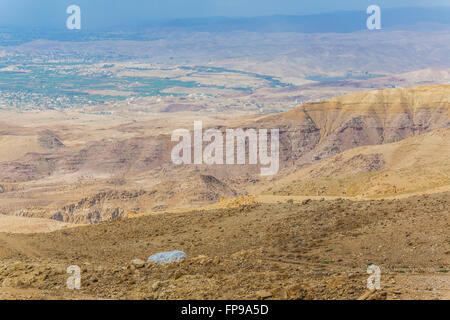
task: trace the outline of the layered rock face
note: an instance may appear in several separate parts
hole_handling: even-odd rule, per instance
[[[336,98],[320,103],[308,103],[296,109],[283,114],[270,116],[259,121],[257,126],[264,127],[279,127],[281,131],[281,138],[282,150],[280,152],[286,168],[292,165],[296,167],[310,164],[337,154],[349,149],[361,146],[384,144],[395,142],[436,129],[450,127],[450,85],[422,87],[406,89],[396,89],[358,93]]]

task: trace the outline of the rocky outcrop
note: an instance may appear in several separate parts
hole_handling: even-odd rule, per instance
[[[84,198],[76,203],[71,204],[64,207],[53,214],[50,218],[59,221],[73,223],[97,223],[103,221],[109,221],[125,216],[125,208],[134,205],[133,201],[145,195],[146,191],[140,191],[130,192],[124,191],[120,192],[116,191],[104,191],[93,196]]]
[[[19,160],[15,161],[0,163],[0,181],[15,182],[21,182],[35,180],[50,176],[54,172],[59,156],[50,154],[29,153]]]
[[[45,130],[45,131],[40,132],[38,136],[38,140],[41,147],[45,149],[52,150],[56,150],[65,147],[65,146],[59,137],[53,132],[49,130]]]
[[[79,224],[95,224],[104,221],[109,221],[120,218],[132,216],[139,213],[148,212],[163,211],[174,206],[189,206],[193,203],[204,204],[217,202],[222,196],[233,197],[237,195],[237,192],[224,183],[213,176],[190,173],[183,177],[176,175],[167,176],[164,182],[156,185],[150,190],[128,191],[124,190],[120,191],[114,190],[103,191],[89,197],[86,197],[78,201],[67,205],[58,210],[51,215],[51,219],[63,222]]]

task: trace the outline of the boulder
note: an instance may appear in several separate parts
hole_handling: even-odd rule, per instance
[[[133,265],[137,268],[143,268],[145,265],[145,261],[144,261],[140,259],[134,259],[131,261],[132,265]]]
[[[152,263],[163,264],[170,263],[179,262],[187,258],[187,256],[184,252],[180,251],[174,251],[170,252],[164,252],[153,255],[148,258],[147,263],[154,262]]]

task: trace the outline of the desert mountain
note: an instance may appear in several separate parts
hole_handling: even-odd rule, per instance
[[[318,103],[308,103],[286,113],[269,116],[247,126],[257,126],[261,128],[280,128],[280,142],[282,146],[280,152],[285,167],[297,168],[305,166],[355,147],[391,143],[436,129],[450,127],[450,84],[439,86],[427,86],[404,89],[391,89],[351,94]]]
[[[261,192],[281,179],[274,192],[281,194],[326,194],[380,196],[418,192],[444,186],[447,178],[437,176],[434,153],[440,152],[443,157],[437,166],[446,172],[448,149],[442,146],[434,148],[426,142],[435,140],[444,145],[448,134],[444,129],[450,127],[450,85],[435,85],[404,89],[400,88],[356,93],[316,103],[307,103],[289,112],[236,122],[208,121],[204,129],[214,127],[223,130],[229,128],[280,129],[280,170],[277,175],[267,178],[260,177],[257,165],[190,165],[176,166],[171,162],[170,153],[175,143],[170,141],[169,127],[193,129],[193,114],[184,121],[179,116],[164,124],[155,120],[144,122],[104,118],[99,125],[90,118],[86,120],[66,120],[63,124],[53,127],[47,123],[24,126],[24,130],[2,124],[0,142],[6,149],[0,162],[0,183],[2,187],[0,212],[23,216],[48,217],[67,222],[97,222],[135,213],[160,211],[165,209],[197,206],[217,202],[222,196],[229,197]],[[366,190],[351,188],[346,184],[341,188],[333,174],[339,174],[352,181],[359,175],[366,175],[366,184],[359,185]],[[405,170],[413,171],[423,167],[427,174],[411,174],[411,177],[427,177],[431,180],[411,183],[411,179],[397,177]],[[307,185],[316,173],[318,186],[312,185],[303,192],[294,185],[290,188],[286,183],[300,180],[299,188]],[[417,165],[394,165],[397,158],[416,159]],[[376,173],[388,170],[391,178],[368,179]],[[330,176],[333,180],[332,185],[319,185],[320,177],[329,182]],[[160,130],[146,130],[148,124],[155,128],[164,128]],[[409,147],[414,153],[408,158],[407,151]],[[423,147],[412,147],[422,142]],[[356,149],[371,146],[376,148]],[[404,144],[394,144],[405,140]]]

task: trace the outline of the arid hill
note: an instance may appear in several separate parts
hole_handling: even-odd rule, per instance
[[[281,139],[283,147],[280,153],[287,167],[292,166],[296,167],[307,165],[359,146],[384,144],[399,141],[406,138],[440,128],[446,128],[450,126],[450,84],[440,86],[429,86],[405,89],[392,89],[351,94],[319,103],[308,103],[293,110],[279,115],[275,115],[264,118],[255,123],[260,127],[277,127],[282,130]]]
[[[360,147],[351,149],[306,168],[300,170],[280,180],[267,192],[278,195],[298,195],[360,197],[397,197],[402,195],[428,193],[450,190],[450,128],[434,130],[430,132],[405,139],[395,143],[381,145]]]
[[[450,85],[405,88],[353,94],[318,103],[308,103],[289,112],[261,117],[242,117],[239,122],[221,115],[205,120],[205,127],[270,129],[279,127],[281,142],[281,169],[278,175],[267,178],[259,176],[257,167],[247,165],[209,166],[176,166],[170,162],[170,131],[176,128],[191,128],[196,117],[135,120],[70,114],[51,114],[60,120],[57,125],[48,120],[26,124],[0,124],[0,145],[13,151],[0,153],[0,212],[15,216],[2,216],[3,228],[0,233],[0,298],[69,299],[363,299],[449,299],[449,258],[450,148]],[[157,265],[138,262],[157,252],[183,249],[189,258],[179,264]],[[373,263],[382,270],[382,290],[374,293],[366,290],[367,267]],[[81,266],[82,288],[79,292],[66,290],[67,268],[70,264]]]
[[[199,165],[175,166],[170,159],[171,148],[176,144],[170,141],[170,131],[179,128],[193,129],[194,120],[203,119],[198,115],[190,114],[184,118],[166,115],[140,121],[104,116],[99,123],[90,116],[73,115],[52,126],[47,119],[42,124],[24,125],[1,124],[0,143],[12,152],[3,151],[0,163],[0,183],[2,187],[0,212],[20,216],[52,218],[67,222],[94,223],[128,215],[178,208],[188,208],[217,202],[220,198],[259,193],[275,185],[278,180],[301,175],[310,167],[346,151],[360,147],[386,145],[428,133],[438,129],[450,127],[450,85],[437,85],[402,89],[391,89],[352,94],[318,103],[307,103],[289,112],[261,117],[242,117],[241,121],[220,115],[206,118],[204,128],[231,128],[280,129],[280,170],[277,175],[267,178],[261,177],[257,165]],[[330,186],[317,185],[303,190],[309,195],[331,194],[369,196],[384,196],[426,191],[445,186],[446,180],[433,174],[428,177],[430,181],[403,179],[398,186],[387,178],[377,180],[376,185],[364,190],[333,186],[338,182],[331,182]],[[348,163],[347,167],[337,162],[324,162],[323,167],[340,166],[343,175],[353,181],[356,173],[369,172],[367,179],[376,171],[394,170],[388,160],[389,146],[384,153],[381,148],[362,158],[355,153],[349,161],[346,154],[336,158]],[[439,150],[426,147],[422,156]],[[320,171],[331,176],[334,169]],[[303,194],[293,186],[293,194]],[[441,155],[445,155],[447,149],[440,148]],[[136,195],[122,199],[121,195]],[[290,188],[277,190],[283,193]],[[438,172],[427,167],[428,172]],[[430,165],[431,158],[424,166]]]

